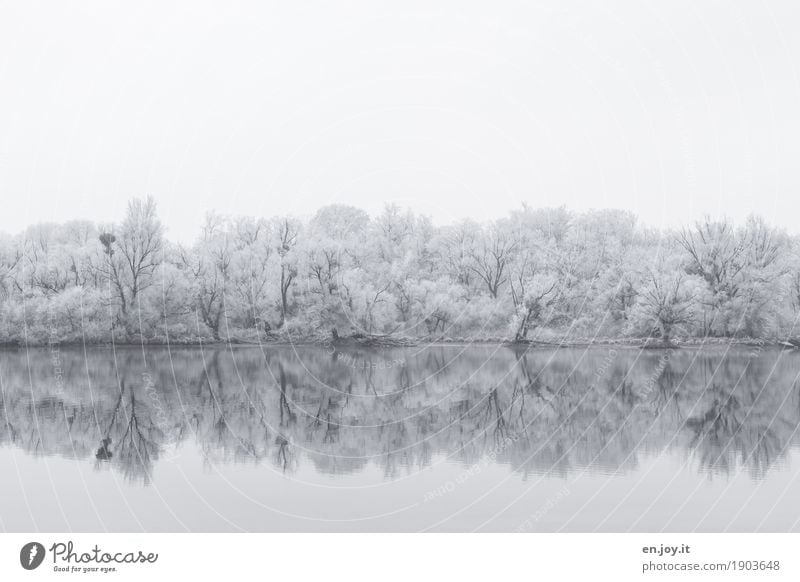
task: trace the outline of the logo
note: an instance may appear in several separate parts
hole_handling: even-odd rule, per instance
[[[23,546],[20,552],[20,562],[23,568],[27,570],[33,570],[40,566],[45,557],[45,549],[43,545],[37,542],[29,542]]]

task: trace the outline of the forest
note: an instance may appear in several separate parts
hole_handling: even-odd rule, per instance
[[[376,218],[357,208],[340,204],[325,206],[309,217],[232,217],[210,212],[191,246],[169,241],[152,197],[130,200],[119,223],[103,225],[81,220],[33,225],[17,235],[0,236],[0,342],[6,345],[44,345],[56,343],[161,343],[319,341],[349,338],[395,338],[399,340],[544,342],[652,340],[672,344],[722,338],[770,342],[792,337],[800,306],[800,239],[752,215],[742,224],[709,216],[678,229],[660,230],[640,224],[632,213],[618,210],[573,211],[566,208],[535,208],[524,205],[498,220],[437,225],[429,218],[390,204]]]

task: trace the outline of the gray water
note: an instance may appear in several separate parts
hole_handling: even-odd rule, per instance
[[[800,353],[766,349],[722,347],[668,351],[605,348],[520,351],[498,346],[468,347],[449,346],[332,352],[323,348],[108,348],[70,349],[54,347],[50,349],[0,351],[0,468],[0,530],[14,531],[800,531],[800,487],[798,451]]]

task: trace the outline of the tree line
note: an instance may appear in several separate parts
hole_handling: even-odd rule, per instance
[[[431,339],[530,341],[578,338],[657,338],[661,341],[711,337],[775,339],[792,336],[800,304],[800,240],[752,215],[740,226],[724,218],[706,218],[671,232],[642,226],[631,212],[615,210],[575,212],[562,207],[536,209],[524,205],[498,220],[437,226],[427,217],[389,204],[375,219],[359,208],[338,204],[323,207],[306,220],[290,216],[268,218],[232,217],[209,212],[194,245],[169,242],[152,198],[130,200],[121,223],[104,225],[81,220],[33,225],[19,235],[0,237],[0,341],[9,344],[127,341],[162,342],[308,340],[353,336],[390,336]]]

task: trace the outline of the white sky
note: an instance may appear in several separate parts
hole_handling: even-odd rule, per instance
[[[265,2],[261,4],[61,1],[0,3],[0,230],[16,232],[33,222],[86,218],[104,222],[120,218],[128,197],[153,194],[172,239],[192,240],[207,210],[250,215],[307,214],[329,202],[351,203],[376,214],[389,201],[429,214],[440,224],[462,217],[493,218],[521,204],[627,208],[650,224],[672,226],[709,212],[740,220],[753,210],[794,232],[800,193],[800,38],[800,3],[789,1],[471,2]]]

